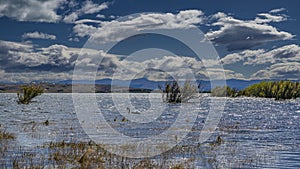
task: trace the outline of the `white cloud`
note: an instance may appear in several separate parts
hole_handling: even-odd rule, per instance
[[[107,78],[128,79],[143,77],[153,80],[162,80],[167,79],[170,75],[174,75],[179,79],[185,78],[193,72],[197,78],[207,79],[208,75],[202,63],[194,58],[181,56],[164,56],[160,59],[156,58],[140,61],[125,59],[121,56],[110,54],[105,54],[104,52],[91,49],[71,48],[61,45],[54,45],[44,48],[37,48],[30,44],[23,44],[14,42],[0,41],[0,60],[2,64],[0,68],[1,71],[8,76],[12,73],[20,74],[19,78],[25,80],[20,76],[35,79],[40,78],[40,80],[52,78],[67,78],[72,73],[75,65],[75,63],[80,70],[83,70],[88,73],[97,70],[97,79]],[[222,71],[213,70],[213,78],[221,77]],[[99,66],[98,64],[99,58],[103,58]],[[54,74],[60,74],[60,77]],[[35,73],[37,77],[33,77]],[[49,76],[46,75],[48,71]]]
[[[149,13],[139,14],[136,16],[132,16],[125,19],[121,21],[116,20],[110,21],[101,21],[98,28],[90,25],[81,24],[74,26],[73,30],[75,34],[81,37],[93,35],[94,40],[99,40],[103,43],[121,40],[124,37],[133,31],[140,30],[168,29],[185,29],[193,27],[198,24],[203,23],[203,12],[199,10],[185,10],[180,12],[176,14],[168,13],[161,14],[153,13]]]
[[[261,64],[276,63],[295,62],[300,62],[300,47],[297,45],[291,44],[293,45],[288,45],[277,48],[266,52],[249,59],[244,63],[246,64],[253,65]]]
[[[89,36],[93,34],[97,31],[97,28],[91,25],[83,24],[78,24],[74,26],[73,29],[77,36],[82,37]]]
[[[96,18],[104,19],[105,17],[105,15],[99,14],[98,15],[97,13]]]
[[[204,67],[201,62],[196,60],[195,58],[180,56],[163,56],[161,59],[155,58],[142,61],[138,61],[123,59],[125,60],[120,60],[118,56],[114,55],[111,55],[100,63],[103,65],[99,67],[100,69],[104,68],[105,72],[99,72],[99,78],[112,78],[113,75],[118,79],[124,79],[141,78],[145,77],[152,80],[162,80],[166,79],[172,75],[179,79],[186,78],[189,74],[197,72],[204,69]],[[115,74],[108,74],[113,72]]]
[[[233,64],[238,62],[242,62],[243,64],[248,60],[252,59],[266,52],[265,51],[264,49],[259,49],[257,50],[245,50],[240,52],[234,53],[229,54],[224,57],[221,59],[221,63],[225,65]]]
[[[240,73],[238,73],[232,70],[228,70],[219,68],[206,68],[208,69],[201,70],[197,72],[196,71],[196,75],[198,75],[198,77],[202,77],[199,79],[211,80],[215,80],[224,79],[245,79],[244,75]]]
[[[87,14],[92,14],[100,12],[100,11],[108,8],[109,3],[105,2],[101,4],[97,4],[90,0],[83,1],[81,8],[69,13],[68,15],[63,16],[58,14],[57,11],[59,9],[64,9],[64,5],[67,5],[69,10],[76,7],[81,4],[74,1],[60,0],[0,0],[0,17],[5,16],[15,19],[19,21],[23,21],[46,22],[58,22],[62,20],[67,23],[72,23],[77,20],[81,16]]]
[[[224,13],[220,13],[215,14],[210,17],[213,21],[212,26],[219,26],[221,29],[211,31],[206,33],[206,37],[210,40],[217,44],[221,44],[226,46],[228,51],[247,49],[258,46],[265,43],[274,41],[283,40],[288,40],[293,38],[295,36],[290,33],[284,31],[280,31],[268,24],[271,22],[280,22],[286,20],[286,15],[276,15],[268,13],[263,13],[259,14],[254,20],[243,20],[237,19]]]
[[[1,0],[0,3],[0,17],[2,16],[6,16],[12,18],[13,18],[19,21],[25,21],[46,22],[57,22],[59,21],[61,17],[56,13],[56,11],[64,2],[65,4],[65,0],[42,0],[44,1],[36,0],[17,0],[19,1],[13,0]]]
[[[88,23],[100,23],[102,22],[98,20],[86,19],[83,19],[75,21],[75,24],[79,24]]]
[[[80,10],[81,13],[86,14],[92,14],[96,13],[100,11],[108,8],[108,4],[109,3],[105,2],[101,4],[96,4],[89,0],[86,0],[84,3],[83,7]]]
[[[64,22],[68,23],[72,23],[77,20],[79,16],[78,17],[78,13],[74,12],[70,13],[70,14],[65,16],[63,19]]]
[[[30,51],[33,47],[33,45],[24,43],[19,43],[7,41],[0,40],[0,44],[1,48],[0,48],[2,52],[6,51],[6,52],[11,50],[14,51],[26,51],[26,52]]]
[[[300,63],[298,62],[290,62],[286,63],[277,63],[263,70],[260,70],[252,75],[252,78],[257,79],[292,79],[299,80],[300,74]]]
[[[80,41],[79,38],[76,37],[72,38],[72,37],[68,39],[69,41],[78,42]]]
[[[213,61],[206,61],[210,66],[205,68],[201,62],[191,57],[166,55],[160,58],[154,58],[141,61],[130,59],[125,59],[121,56],[110,54],[106,56],[104,52],[91,49],[72,48],[61,45],[54,45],[44,48],[37,48],[31,44],[25,44],[13,42],[0,41],[0,59],[1,63],[0,70],[6,80],[12,72],[18,74],[19,79],[24,79],[24,77],[43,80],[57,78],[56,80],[60,80],[71,77],[75,63],[80,69],[90,73],[97,70],[97,79],[109,78],[124,79],[140,78],[144,77],[153,80],[162,80],[167,79],[172,75],[179,79],[184,79],[192,73],[199,79],[222,79],[225,72],[226,79],[246,79],[242,72],[238,73],[233,70],[224,70],[219,68],[215,68]],[[251,60],[255,60],[260,56],[268,56],[276,60],[271,62],[272,59],[268,59],[269,66],[254,73],[251,77],[253,79],[269,79],[280,78],[289,79],[298,78],[300,74],[299,46],[295,45],[287,45],[270,51],[260,50],[247,50],[236,55],[242,65]],[[230,62],[231,57],[235,59],[235,55],[228,55],[224,62],[231,64],[236,62]],[[101,57],[103,58],[100,65],[96,65]],[[259,61],[256,61],[255,64],[264,64]],[[81,59],[77,59],[79,55]],[[277,60],[275,58],[282,58]],[[259,60],[263,60],[261,57]],[[47,77],[47,71],[49,75]]]
[[[27,39],[29,38],[34,39],[44,39],[55,40],[56,38],[56,36],[54,35],[49,34],[45,33],[37,32],[32,32],[30,33],[26,33],[22,35],[22,38]]]
[[[113,19],[118,18],[116,16],[112,15],[109,16],[110,19]]]
[[[63,21],[67,23],[74,23],[79,17],[80,16],[87,14],[92,14],[100,12],[100,11],[108,8],[109,3],[107,2],[105,2],[101,4],[97,4],[92,2],[93,1],[87,0],[85,1],[84,1],[82,6],[81,8],[74,11],[67,15],[63,18]],[[97,16],[101,16],[99,13]]]
[[[270,13],[277,13],[287,10],[284,8],[276,8],[278,9],[274,9],[270,11],[268,12]]]
[[[227,68],[230,67],[234,69],[237,67],[243,68],[243,66],[250,66],[254,72],[251,76],[252,79],[299,79],[300,75],[300,46],[294,44],[282,46],[271,50],[260,49],[256,50],[247,50],[240,52],[229,54],[220,60]],[[236,64],[233,67],[232,64]]]
[[[298,45],[292,44],[291,45],[287,45],[273,49],[268,51],[263,49],[253,50],[246,50],[241,52],[229,54],[227,55],[223,58],[221,60],[223,64],[233,64],[238,62],[242,62],[243,65],[257,65],[272,64],[277,63],[296,62],[300,62],[300,48]]]
[[[282,15],[275,15],[267,13],[261,13],[257,15],[260,17],[256,17],[254,21],[256,23],[262,23],[277,22],[281,22],[287,20],[286,16]]]
[[[65,70],[70,67],[75,60],[74,60],[77,56],[73,54],[79,53],[80,49],[69,48],[65,46],[61,45],[53,45],[47,48],[36,48],[30,44],[24,44],[13,42],[4,41],[0,41],[0,50],[1,55],[0,59],[3,64],[2,68],[6,71],[10,72],[22,72],[26,70],[26,69],[35,71],[40,69],[41,71],[46,70],[56,71]]]
[[[34,72],[30,72],[24,73],[26,72],[20,73],[9,73],[5,72],[2,77],[4,78],[0,79],[7,82],[19,83],[21,82],[24,83],[29,83],[33,81],[45,81],[52,82],[64,80],[68,80],[72,79],[72,73],[65,72],[61,73],[55,73],[47,71],[41,71],[38,73]]]

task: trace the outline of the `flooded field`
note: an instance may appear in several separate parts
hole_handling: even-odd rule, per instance
[[[173,123],[178,122],[178,131],[187,128],[189,123],[193,125],[183,139],[175,135],[167,135],[180,140],[178,144],[162,153],[155,156],[144,158],[130,158],[106,151],[106,145],[98,144],[90,137],[94,131],[86,129],[87,125],[79,118],[82,114],[76,114],[73,101],[72,94],[44,94],[34,99],[34,102],[28,105],[21,105],[16,103],[16,94],[0,94],[0,132],[13,135],[13,137],[0,137],[0,168],[115,168],[300,168],[300,100],[278,101],[271,99],[243,98],[218,98],[226,102],[220,121],[215,132],[204,143],[199,143],[198,140],[210,109],[209,105],[210,97],[202,97],[200,102],[194,102],[181,104],[167,104],[160,102],[160,95],[136,94],[129,94],[131,106],[123,102],[128,94],[100,94],[96,94],[97,105],[107,123],[117,132],[131,138],[142,139],[156,136],[169,129],[177,130],[171,127]],[[117,143],[117,138],[110,139],[110,133],[102,133],[101,137],[105,137],[112,143]],[[189,120],[175,120],[180,117],[178,110],[183,110],[184,116]],[[100,112],[95,112],[92,118],[96,118]],[[130,146],[125,150],[130,152]],[[91,124],[91,128],[96,127]]]

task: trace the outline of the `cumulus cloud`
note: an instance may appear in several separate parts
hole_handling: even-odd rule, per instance
[[[88,25],[81,23],[74,26],[73,30],[76,35],[80,37],[93,35],[94,39],[104,43],[116,41],[120,40],[131,32],[136,31],[144,30],[165,29],[186,29],[192,27],[203,22],[203,12],[199,10],[184,10],[176,14],[170,13],[159,14],[155,13],[149,13],[139,14],[135,16],[128,17],[128,18],[121,21],[116,20],[110,21],[101,21],[98,27],[94,26]]]
[[[30,44],[24,44],[13,42],[4,41],[0,41],[0,59],[2,64],[2,69],[7,72],[13,72],[36,71],[45,71],[60,72],[72,69],[73,63],[76,59],[77,55],[76,55],[80,50],[78,49],[68,48],[62,45],[53,45],[49,47],[45,48],[36,48]]]
[[[252,50],[247,50],[240,52],[229,54],[220,60],[220,62],[227,66],[225,67],[232,67],[232,69],[236,67],[244,68],[242,66],[250,66],[254,72],[250,78],[255,79],[299,79],[300,75],[300,46],[293,44],[287,45],[276,48],[269,50],[264,49]]]
[[[92,14],[97,13],[102,10],[105,9],[109,8],[108,7],[108,3],[106,2],[105,2],[101,4],[97,4],[92,2],[93,1],[87,0],[86,0],[83,5],[83,6],[79,11],[85,14]]]
[[[77,36],[82,37],[89,36],[93,34],[97,31],[97,28],[91,25],[84,24],[82,23],[83,24],[78,24],[73,27],[73,29]]]
[[[233,64],[239,62],[240,62],[244,65],[253,65],[253,66],[257,65],[272,64],[277,63],[296,62],[300,62],[300,48],[298,45],[292,44],[291,45],[287,45],[283,46],[270,50],[269,51],[264,49],[252,50],[247,50],[240,52],[229,54],[220,60],[224,64],[228,64],[226,65]]]
[[[193,74],[198,79],[222,79],[224,74],[227,79],[248,79],[242,72],[237,72],[233,70],[223,69],[215,67],[215,62],[208,60],[203,61],[210,63],[208,67],[204,67],[203,63],[192,57],[166,55],[159,58],[153,58],[145,60],[140,60],[128,59],[118,55],[110,54],[106,54],[102,51],[90,49],[71,48],[63,45],[53,45],[43,48],[37,48],[31,44],[2,41],[0,41],[0,60],[3,64],[0,66],[1,74],[8,78],[11,74],[16,73],[21,80],[25,77],[35,79],[51,79],[56,78],[59,80],[70,78],[75,66],[88,74],[97,71],[97,79],[110,78],[120,79],[145,78],[152,80],[164,80],[169,79],[171,75],[179,79],[185,79],[189,75]],[[240,62],[242,64],[261,65],[265,64],[266,66],[262,67],[256,72],[254,72],[250,78],[255,79],[280,79],[284,78],[295,79],[299,78],[300,72],[300,59],[299,55],[300,47],[296,45],[287,45],[268,51],[260,49],[256,50],[248,50],[234,54],[228,55],[222,59],[223,63],[228,65]],[[100,57],[102,60],[98,66]],[[24,77],[20,77],[23,73]],[[35,78],[34,74],[38,75]]]
[[[1,0],[0,3],[0,17],[2,16],[6,16],[15,19],[19,21],[25,21],[46,22],[56,22],[60,20],[61,18],[56,12],[57,9],[64,3],[65,3],[65,0],[42,0],[44,1],[36,0]]]
[[[0,65],[1,74],[5,74],[5,78],[15,73],[22,80],[21,76],[33,79],[37,79],[38,76],[42,80],[56,77],[59,80],[69,78],[73,71],[75,66],[76,65],[79,70],[88,74],[97,71],[97,79],[109,78],[122,79],[128,79],[144,77],[153,80],[162,80],[169,79],[170,75],[171,75],[179,79],[185,79],[189,75],[193,74],[200,79],[208,79],[209,75],[202,63],[193,57],[179,56],[164,56],[160,58],[154,58],[141,61],[126,59],[122,56],[111,54],[106,54],[102,51],[90,49],[72,48],[62,45],[53,45],[43,48],[38,48],[31,44],[15,43],[17,42],[0,41],[0,60],[2,64]],[[216,78],[221,77],[222,71],[213,70],[213,77]],[[47,76],[44,79],[41,75]],[[35,73],[37,77],[33,77]],[[100,59],[102,62],[98,63]],[[46,75],[48,71],[49,76]]]
[[[146,13],[128,17],[121,20],[104,21],[82,20],[77,21],[75,26],[73,27],[73,31],[77,37],[93,36],[94,41],[98,43],[107,43],[121,40],[134,32],[146,30],[167,29],[187,29],[192,27],[196,27],[201,24],[206,24],[218,29],[216,30],[212,30],[206,33],[206,37],[218,45],[223,45],[227,47],[228,51],[241,50],[250,49],[269,42],[292,39],[295,36],[288,32],[279,30],[270,23],[287,21],[288,16],[279,13],[285,9],[275,9],[267,13],[259,13],[253,20],[247,20],[237,19],[231,16],[221,12],[215,14],[209,17],[204,16],[204,13],[200,10],[183,10],[176,13],[165,13],[161,14],[155,13]],[[100,23],[98,24],[90,24],[88,23]],[[211,25],[207,23],[211,21]]]
[[[232,70],[225,69],[219,68],[211,68],[209,67],[202,70],[197,71],[195,74],[197,79],[208,80],[212,80],[229,79],[246,79],[244,75],[242,73],[238,73]]]
[[[279,63],[271,65],[271,66],[264,70],[260,70],[252,75],[252,78],[257,79],[292,79],[299,80],[300,74],[300,63],[298,62],[290,62],[286,63]]]
[[[257,50],[245,50],[240,52],[234,53],[229,54],[224,57],[220,60],[222,64],[227,65],[233,64],[235,63],[242,62],[243,64],[249,60],[254,58],[266,52],[265,51],[264,49],[259,49]]]
[[[161,58],[157,58],[149,59],[142,61],[137,61],[124,59],[120,60],[120,59],[113,55],[112,56],[103,61],[104,65],[110,65],[109,68],[105,67],[106,72],[102,72],[106,75],[108,75],[106,70],[110,70],[110,75],[110,79],[112,75],[116,78],[122,79],[143,78],[147,78],[153,80],[163,80],[168,79],[171,75],[178,79],[182,79],[187,78],[188,75],[195,74],[201,70],[205,69],[202,63],[194,58],[190,57],[180,56],[164,56]]]
[[[273,13],[262,13],[258,14],[254,20],[243,20],[237,19],[224,13],[218,12],[220,13],[215,14],[210,17],[212,22],[211,26],[221,27],[217,30],[213,30],[206,33],[206,37],[210,40],[217,44],[225,45],[228,51],[248,49],[258,46],[265,43],[274,41],[283,40],[288,40],[294,37],[290,32],[280,31],[276,28],[270,25],[271,22],[281,22],[287,19],[287,16],[284,15],[274,14],[274,10]]]
[[[46,22],[58,22],[62,20],[67,23],[72,23],[77,20],[81,16],[87,14],[92,14],[100,12],[100,11],[108,8],[109,3],[105,2],[100,4],[95,3],[90,0],[85,1],[80,4],[76,2],[75,1],[57,0],[0,0],[0,17],[5,16],[15,19],[19,21],[23,21]],[[58,9],[65,9],[66,5],[70,11],[71,8],[71,12],[64,16],[57,13]],[[81,5],[80,9],[76,9],[79,5]],[[75,9],[73,12],[72,9]]]
[[[65,16],[64,15],[63,21],[67,23],[72,23],[77,20],[79,16],[78,15],[76,12],[73,12],[69,14]]]
[[[8,79],[12,80],[8,78],[13,75],[14,79],[13,81],[24,80],[41,80],[57,78],[56,80],[61,80],[66,78],[70,79],[74,69],[75,65],[77,65],[81,68],[88,73],[92,70],[97,70],[103,73],[107,76],[111,75],[116,66],[118,60],[116,55],[105,55],[104,51],[99,51],[91,49],[72,48],[62,45],[52,45],[48,47],[42,48],[38,48],[31,44],[25,44],[14,42],[0,41],[0,60],[1,64],[0,69],[5,75],[2,80]],[[97,65],[99,58],[103,58],[103,60],[100,65]]]
[[[40,32],[29,32],[31,33],[26,33],[22,35],[23,40],[24,39],[29,39],[27,38],[34,39],[44,39],[55,40],[56,38],[56,36],[54,35],[49,34]]]
[[[80,16],[87,14],[92,14],[100,12],[100,11],[108,8],[109,3],[107,2],[105,2],[101,4],[93,3],[93,2],[89,0],[85,0],[87,1],[84,1],[81,8],[76,10],[65,16],[64,15],[63,21],[67,23],[74,23],[79,17]],[[97,14],[100,16],[105,16],[103,15]],[[100,18],[99,16],[98,18]]]

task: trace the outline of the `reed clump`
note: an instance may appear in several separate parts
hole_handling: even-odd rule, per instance
[[[167,82],[166,82],[164,86],[159,86],[159,88],[163,94],[162,97],[164,102],[171,103],[183,103],[189,101],[189,100],[197,97],[199,93],[199,85],[193,84],[190,80],[186,80],[182,86],[175,80]]]
[[[29,104],[32,100],[34,98],[37,96],[38,96],[44,93],[44,89],[41,85],[37,85],[32,84],[28,85],[25,85],[21,87],[21,91],[17,93],[18,99],[17,103],[18,102],[20,104]]]
[[[0,128],[0,140],[5,140],[3,139],[7,140],[11,139],[15,139],[15,135],[6,131],[7,130],[1,130]]]

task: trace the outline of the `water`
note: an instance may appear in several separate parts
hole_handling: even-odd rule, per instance
[[[216,132],[205,142],[198,145],[197,140],[208,113],[210,97],[202,98],[199,103],[195,102],[178,105],[161,103],[159,95],[137,94],[114,94],[114,98],[120,99],[113,102],[111,94],[96,94],[97,104],[104,116],[106,121],[111,125],[113,129],[127,136],[134,138],[145,138],[157,135],[169,129],[178,117],[178,110],[182,109],[187,111],[185,116],[192,116],[191,111],[198,114],[197,118],[191,131],[175,149],[149,159],[156,159],[163,158],[172,163],[178,162],[193,168],[209,168],[213,167],[220,168],[300,168],[300,100],[276,101],[272,99],[254,98],[232,98],[226,99],[226,105]],[[0,94],[0,119],[1,129],[16,134],[16,139],[11,141],[0,141],[1,150],[0,155],[0,168],[12,168],[13,161],[25,154],[35,153],[31,160],[23,163],[40,163],[43,156],[43,164],[47,165],[47,159],[50,151],[41,147],[47,143],[54,142],[69,142],[90,141],[89,137],[84,131],[76,115],[71,94],[44,94],[38,97],[30,105],[20,105],[16,103],[16,94]],[[211,146],[217,136],[221,136],[223,143],[217,146]],[[128,115],[127,106],[132,111],[138,112],[143,115]],[[186,123],[191,123],[191,121],[182,122],[178,130],[185,127]],[[184,146],[195,146],[184,152]],[[129,96],[130,105],[123,101]],[[190,164],[186,164],[187,159],[192,159]],[[130,121],[121,121],[125,117]],[[49,121],[49,126],[44,122]]]

